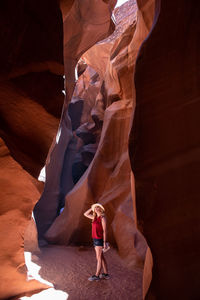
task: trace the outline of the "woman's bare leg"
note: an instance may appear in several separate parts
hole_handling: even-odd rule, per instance
[[[97,263],[96,274],[94,275],[99,276],[101,270],[102,264],[102,248],[103,250],[102,246],[95,246],[96,255]]]
[[[105,274],[109,273],[108,272],[107,263],[103,254],[102,252],[102,266]]]

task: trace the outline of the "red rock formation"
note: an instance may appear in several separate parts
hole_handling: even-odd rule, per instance
[[[63,84],[63,70],[62,31],[62,18],[57,1],[28,1],[17,1],[5,1],[1,4],[0,17],[1,26],[0,27],[1,42],[0,55],[0,116],[1,120],[0,133],[2,137],[8,146],[12,155],[28,172],[37,177],[41,168],[45,163],[46,157],[54,135],[57,129],[63,103],[63,96],[61,91]],[[48,14],[45,12],[48,6]]]
[[[111,103],[120,99],[128,99],[133,98],[133,86],[132,77],[135,59],[138,45],[136,41],[133,37],[135,30],[137,10],[136,1],[129,1],[121,7],[116,9],[114,13],[116,24],[116,29],[114,33],[106,39],[98,43],[90,49],[83,55],[83,59],[98,72],[104,84],[103,102],[105,107],[109,106]]]
[[[31,238],[29,232],[31,223],[31,215],[35,204],[40,196],[38,189],[38,184],[30,175],[31,174],[37,177],[42,166],[44,166],[47,154],[57,129],[63,103],[63,97],[62,92],[64,67],[63,69],[62,16],[57,1],[3,1],[0,5],[0,34],[1,38],[0,57],[0,137],[0,186],[1,201],[0,208],[1,243],[0,256],[0,298],[2,299],[48,287],[33,280],[27,281],[26,268],[24,258],[24,244],[28,250],[37,249],[36,231],[31,229]]]
[[[0,181],[1,185],[0,194],[1,201],[0,206],[0,226],[1,230],[0,235],[1,244],[0,251],[0,298],[4,299],[27,292],[45,288],[47,288],[47,286],[34,280],[27,281],[26,268],[24,257],[24,237],[25,231],[31,219],[31,214],[34,206],[37,201],[40,194],[33,183],[33,179],[27,172],[22,169],[22,167],[13,160],[7,148],[0,138]],[[29,248],[30,244],[27,238],[26,244]],[[33,249],[33,243],[32,245],[32,251]]]
[[[154,265],[152,283],[146,299],[199,299],[198,283],[199,267],[198,263],[199,247],[198,202],[198,109],[200,94],[198,83],[199,77],[199,30],[198,3],[191,1],[168,2],[163,0],[158,0],[154,26],[141,48],[137,61],[135,78],[136,86],[136,111],[130,141],[129,153],[136,181],[136,203],[138,224],[150,246],[146,254],[143,286],[145,295],[151,280],[152,250]],[[133,210],[134,190],[131,197],[130,167],[127,149],[129,128],[135,103],[132,75],[138,50],[151,28],[154,6],[154,0],[138,0],[138,8],[137,25],[131,24],[122,35],[123,38],[101,42],[85,54],[88,65],[92,65],[99,75],[99,86],[100,90],[88,119],[81,115],[79,124],[78,141],[88,138],[88,133],[91,128],[86,123],[97,120],[104,121],[100,143],[94,159],[84,175],[67,196],[65,210],[56,220],[45,235],[50,242],[67,243],[84,243],[89,239],[90,231],[89,224],[81,214],[94,202],[99,201],[105,205],[108,219],[110,241],[117,244],[121,256],[125,258],[130,266],[141,264],[141,257],[138,253],[145,255],[145,251],[134,224]],[[45,15],[47,2],[17,2],[10,8],[9,2],[3,4],[1,22],[6,25],[6,32],[1,29],[3,45],[1,50],[0,97],[1,134],[15,159],[32,174],[37,175],[44,162],[46,154],[57,126],[63,99],[60,92],[63,71],[62,54],[61,15],[56,1],[48,2],[48,11]],[[88,1],[66,1],[61,1],[64,22],[65,42],[64,54],[67,95],[59,131],[47,161],[47,180],[44,193],[36,211],[38,220],[43,217],[43,223],[39,224],[41,236],[54,221],[59,205],[61,180],[64,186],[67,176],[65,172],[76,152],[77,136],[72,136],[71,123],[66,113],[67,103],[71,100],[75,83],[74,68],[81,55],[98,40],[105,37],[110,31],[110,9],[113,3],[106,1],[99,2],[100,8],[90,5],[93,19],[89,18]],[[34,281],[26,283],[26,272],[24,268],[23,245],[24,232],[30,222],[32,209],[39,196],[32,178],[10,157],[9,152],[1,139],[0,149],[1,204],[0,210],[1,240],[1,286],[0,295],[4,298],[43,287]],[[104,49],[101,53],[110,55],[110,60],[93,59],[100,53],[100,49]],[[85,152],[93,152],[90,146],[86,145]],[[58,99],[56,105],[47,99]],[[71,189],[74,182],[69,182],[67,188]]]
[[[97,42],[102,39],[106,37],[113,32],[114,28],[114,24],[110,20],[112,9],[117,1],[107,1],[107,3],[100,1],[97,2],[93,0],[76,0],[72,6],[70,11],[66,18],[63,14],[64,28],[64,59],[66,82],[66,93],[67,103],[71,100],[72,95],[75,85],[75,67],[79,59],[83,53]]]
[[[131,203],[128,199],[130,191],[130,167],[128,163],[127,142],[130,123],[130,118],[132,111],[132,102],[127,100],[128,101],[120,101],[116,102],[105,111],[104,124],[100,142],[97,152],[93,161],[90,166],[71,192],[67,196],[64,212],[57,218],[53,225],[48,231],[46,237],[49,241],[58,243],[62,242],[67,243],[71,241],[75,243],[85,243],[90,241],[90,226],[87,220],[83,216],[83,211],[87,209],[87,206],[95,202],[99,201],[104,204],[107,211],[111,214],[108,218],[110,225],[115,217],[114,213],[126,198],[130,207]],[[111,225],[110,227],[109,237],[113,239]],[[124,134],[126,131],[126,137]],[[119,184],[123,182],[123,185]]]
[[[58,126],[58,120],[52,114],[48,113],[44,107],[22,91],[16,88],[16,85],[5,81],[0,84],[0,100],[1,127],[0,131],[3,138],[11,151],[11,153],[19,163],[33,175],[38,176],[40,170],[45,162],[46,156],[54,135]]]
[[[57,136],[54,140],[47,161],[46,169],[47,179],[45,185],[44,192],[40,200],[35,207],[35,217],[38,224],[39,236],[41,239],[58,214],[63,197],[63,191],[60,186],[62,181],[64,180],[62,175],[65,169],[71,170],[71,162],[73,159],[77,141],[72,133],[71,122],[68,115],[67,109],[73,93],[75,85],[75,67],[81,55],[90,47],[98,41],[108,36],[114,29],[113,23],[110,18],[111,16],[111,10],[116,1],[109,1],[106,3],[103,1],[76,0],[72,6],[70,11],[66,16],[64,11],[63,13],[64,25],[64,55],[66,95],[61,121]],[[68,187],[70,190],[73,186],[73,182],[69,182]],[[65,187],[64,192],[68,192]],[[69,165],[69,169],[65,167]]]
[[[132,77],[134,66],[134,61],[132,57],[136,58],[142,37],[144,38],[148,31],[148,28],[142,31],[135,32],[135,27],[136,7],[134,2],[130,1],[126,6],[133,4],[132,15],[127,15],[128,25],[122,30],[123,25],[120,24],[113,36],[97,44],[85,53],[83,57],[91,67],[98,71],[103,86],[107,86],[104,94],[100,91],[96,98],[96,102],[94,107],[91,111],[92,116],[103,121],[103,126],[100,142],[94,159],[86,172],[75,186],[71,192],[67,194],[64,211],[56,220],[45,235],[46,239],[52,243],[90,243],[90,224],[83,218],[83,213],[91,203],[99,201],[105,205],[107,213],[109,229],[108,233],[110,241],[115,245],[117,244],[120,255],[125,258],[129,266],[141,266],[146,250],[146,245],[141,235],[137,230],[134,223],[132,197],[131,199],[130,165],[127,150],[130,119],[134,108],[133,89],[129,89],[133,84]],[[84,103],[90,102],[90,98],[87,99],[87,94],[82,91],[80,82],[84,77],[84,72],[78,83],[78,87],[76,93],[76,101],[78,97],[83,98]],[[104,103],[104,109],[99,112],[99,102]],[[111,81],[116,79],[113,83],[111,88]]]
[[[138,56],[135,75],[136,91],[136,109],[130,142],[130,154],[132,167],[136,178],[137,210],[138,221],[152,251],[154,263],[153,278],[149,293],[146,299],[199,299],[199,278],[200,274],[199,261],[200,243],[199,208],[199,148],[200,142],[198,129],[199,129],[200,88],[199,84],[200,78],[200,44],[199,35],[200,21],[199,17],[200,3],[195,1],[161,1],[157,2],[154,26],[148,38],[143,44]]]

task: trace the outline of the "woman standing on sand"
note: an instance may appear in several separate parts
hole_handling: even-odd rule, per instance
[[[97,263],[96,274],[87,279],[91,281],[98,280],[100,280],[100,278],[107,279],[111,278],[110,277],[108,273],[106,260],[103,254],[103,251],[107,250],[108,244],[107,246],[106,239],[106,219],[104,214],[105,210],[103,206],[101,204],[97,203],[92,205],[90,209],[87,210],[84,214],[85,217],[92,219],[92,232],[93,244],[95,248]],[[101,268],[102,266],[103,268],[104,273],[100,274]]]

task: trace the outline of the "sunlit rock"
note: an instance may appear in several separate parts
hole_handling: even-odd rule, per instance
[[[0,266],[1,264],[0,273],[0,296],[2,300],[25,292],[32,291],[48,287],[34,280],[27,282],[27,276],[26,272],[27,270],[24,258],[24,243],[27,243],[30,247],[30,240],[28,234],[26,237],[26,242],[24,241],[25,237],[25,233],[31,221],[31,213],[36,202],[40,195],[32,180],[31,176],[25,171],[22,168],[19,164],[14,161],[1,138],[0,141],[0,184],[1,182],[0,196],[1,200],[0,205],[0,229],[1,227],[0,236],[1,243],[0,254]],[[31,239],[34,240],[34,251],[37,247],[37,239]]]
[[[130,176],[131,172],[127,149],[128,137],[133,107],[132,99],[114,102],[105,112],[103,127],[100,141],[94,158],[89,167],[70,193],[66,196],[65,208],[61,215],[55,221],[46,234],[45,237],[49,242],[54,243],[66,244],[70,243],[79,244],[89,244],[91,241],[91,224],[83,217],[83,213],[93,202],[100,202],[105,206],[108,223],[108,240],[114,245],[118,244],[120,253],[122,257],[126,258],[128,264],[133,267],[137,265],[141,267],[144,259],[146,248],[144,240],[142,247],[143,250],[139,252],[140,237],[134,224],[133,211],[133,205],[131,197],[131,189]],[[122,239],[120,230],[123,230],[124,235],[124,239]],[[126,241],[126,247],[122,246]]]
[[[89,90],[88,84],[92,86],[92,78],[94,76],[90,71],[91,76],[82,74],[78,82],[78,86],[76,90],[76,99],[82,97],[83,101],[83,107],[87,103],[94,105],[90,113],[92,116],[94,124],[97,119],[101,120],[103,125],[100,141],[94,158],[88,170],[84,167],[82,153],[78,153],[73,170],[76,177],[75,167],[81,176],[85,171],[85,173],[80,179],[72,190],[66,197],[65,202],[65,208],[63,212],[56,220],[45,235],[45,238],[52,243],[62,243],[66,244],[71,243],[84,243],[86,244],[90,242],[90,229],[83,217],[83,212],[89,204],[99,201],[107,206],[109,232],[108,233],[110,241],[118,247],[119,253],[131,267],[137,266],[142,267],[145,258],[146,248],[146,243],[143,237],[137,230],[134,214],[133,200],[131,196],[135,197],[131,192],[131,169],[127,149],[128,143],[129,127],[135,107],[135,101],[133,89],[133,73],[135,64],[135,60],[141,43],[142,37],[145,38],[148,32],[148,28],[142,31],[136,28],[136,15],[137,9],[135,1],[130,1],[123,6],[121,12],[118,8],[116,14],[116,20],[120,23],[116,27],[116,32],[106,39],[98,43],[86,52],[82,58],[98,74],[100,84],[99,91],[92,103],[82,87],[86,86],[86,91]],[[93,135],[88,134],[87,123],[82,125],[76,130],[76,134],[82,139],[83,143],[89,143],[90,139]],[[131,8],[130,12],[127,8]]]
[[[76,65],[82,54],[97,42],[106,37],[114,31],[114,25],[111,19],[111,14],[115,1],[107,1],[83,0],[76,0],[71,7],[70,11],[65,17],[63,13],[64,42],[64,68],[66,95],[61,118],[59,130],[59,140],[55,137],[47,158],[46,169],[46,181],[43,194],[40,200],[37,204],[34,211],[35,217],[37,224],[39,239],[43,239],[45,233],[57,216],[63,204],[65,195],[73,186],[73,179],[71,175],[69,181],[64,180],[69,177],[63,170],[68,169],[70,173],[72,166],[71,161],[73,161],[75,150],[77,146],[77,140],[72,131],[72,125],[68,113],[68,105],[71,100],[75,86],[76,79],[75,74]]]

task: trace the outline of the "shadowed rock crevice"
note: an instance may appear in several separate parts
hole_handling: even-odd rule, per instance
[[[197,83],[200,79],[200,43],[199,36],[200,20],[197,16],[200,6],[196,1],[182,1],[170,2],[157,0],[155,26],[142,46],[137,60],[135,77],[136,91],[136,108],[129,149],[132,167],[135,175],[136,185],[136,200],[138,221],[141,225],[143,232],[152,251],[154,263],[152,283],[146,299],[199,299],[199,252],[200,248],[199,235],[200,231],[199,222],[199,172],[199,145],[200,141],[198,132],[199,124],[200,89]]]
[[[1,135],[9,149],[11,154],[20,165],[31,174],[37,178],[41,169],[44,165],[47,154],[58,126],[64,98],[61,91],[63,84],[63,57],[62,42],[63,36],[62,25],[62,16],[57,2],[53,0],[40,3],[37,1],[21,1],[14,1],[3,1],[0,5],[0,21],[1,25],[0,34],[2,40],[0,50],[0,63],[1,67],[0,72],[0,129]],[[48,6],[48,13],[45,12]],[[53,48],[52,45],[58,45]]]

